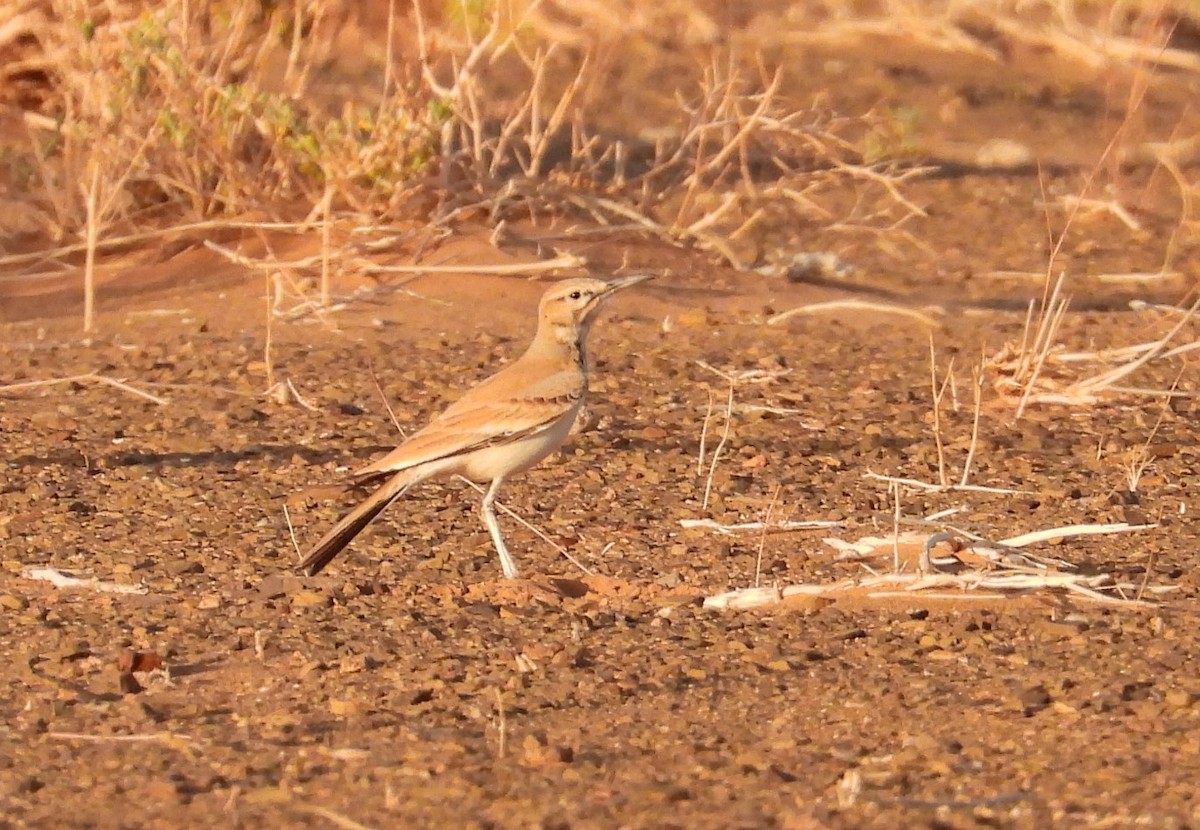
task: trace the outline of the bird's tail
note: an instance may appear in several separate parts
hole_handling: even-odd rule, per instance
[[[347,514],[311,548],[300,563],[296,566],[296,570],[310,576],[316,575],[393,501],[404,493],[417,479],[407,470],[395,474],[374,492]]]

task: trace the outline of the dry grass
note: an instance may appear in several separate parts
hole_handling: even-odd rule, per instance
[[[985,361],[985,370],[1003,399],[1014,403],[1017,418],[1032,404],[1092,405],[1107,399],[1143,396],[1183,397],[1190,393],[1177,390],[1178,380],[1187,367],[1191,353],[1200,348],[1200,327],[1195,323],[1200,299],[1187,309],[1162,333],[1149,342],[1103,351],[1069,352],[1059,339],[1059,331],[1069,303],[1062,293],[1061,278],[1037,315],[1031,304],[1021,343],[1007,344]],[[1173,361],[1175,382],[1167,389],[1126,383],[1139,372],[1152,364],[1157,367],[1167,361]],[[1108,367],[1090,372],[1078,366],[1091,364]]]
[[[412,172],[429,160],[435,146],[427,97],[398,87],[374,109],[349,104],[333,115],[319,111],[307,91],[312,70],[323,59],[332,25],[316,4],[308,13],[303,5],[264,11],[264,7],[243,3],[220,9],[203,4],[168,4],[142,12],[140,4],[74,2],[37,15],[37,2],[24,18],[24,37],[39,43],[50,83],[42,109],[57,113],[53,119],[27,117],[33,171],[28,183],[46,235],[54,239],[74,238],[84,227],[99,224],[102,229],[144,227],[157,221],[194,221],[219,216],[303,216],[335,194],[338,207],[385,215],[411,195]]]
[[[1200,10],[1192,0],[1134,0],[1130,2],[1078,2],[1074,0],[1031,0],[1025,3],[1000,0],[972,3],[925,0],[879,0],[851,5],[828,1],[806,4],[807,15],[797,15],[759,34],[764,38],[777,37],[792,43],[821,44],[889,40],[915,44],[924,49],[976,56],[1000,63],[1005,48],[1015,45],[1052,55],[1086,69],[1104,71],[1115,63],[1126,66],[1145,64],[1191,72],[1200,72],[1200,59],[1190,50],[1173,45],[1171,37],[1181,22],[1198,20]],[[815,20],[825,22],[818,27],[800,25]]]
[[[1178,334],[1187,335],[1200,301],[1195,302],[1174,326],[1150,343],[1120,351],[1129,358],[1104,371],[1084,376],[1071,372],[1060,357],[1065,351],[1058,336],[1070,304],[1067,273],[1058,263],[1072,226],[1097,213],[1117,219],[1132,234],[1144,234],[1143,226],[1121,201],[1093,195],[1120,182],[1123,169],[1140,161],[1168,173],[1178,190],[1179,213],[1175,232],[1168,241],[1158,274],[1099,275],[1098,282],[1154,282],[1169,274],[1180,236],[1187,234],[1194,223],[1191,202],[1200,181],[1189,181],[1180,164],[1181,141],[1147,142],[1143,140],[1146,95],[1155,82],[1155,70],[1165,66],[1188,72],[1200,72],[1200,62],[1194,54],[1171,47],[1176,28],[1184,24],[1194,26],[1199,9],[1193,4],[1151,0],[1133,4],[1096,21],[1089,28],[1081,24],[1075,4],[1061,2],[1046,4],[1042,10],[1053,26],[1031,37],[1024,27],[998,15],[991,23],[1008,38],[1032,38],[1032,42],[1098,71],[1116,64],[1127,69],[1123,115],[1076,192],[1046,199],[1046,181],[1040,175],[1049,247],[1041,303],[1030,303],[1020,344],[1010,343],[984,362],[983,370],[990,375],[1001,397],[1013,403],[1017,419],[1033,404],[1090,405],[1114,396],[1176,394],[1175,385],[1165,394],[1160,388],[1127,386],[1121,382],[1159,358],[1175,358],[1195,348],[1195,342],[1169,348]],[[1065,220],[1056,231],[1053,211],[1065,208]],[[1106,356],[1075,353],[1073,359],[1103,361]]]
[[[316,83],[341,38],[359,36],[379,46],[380,32],[367,30],[350,3],[240,4],[171,3],[145,10],[141,4],[27,1],[0,15],[0,46],[24,57],[5,69],[11,85],[21,71],[40,80],[22,120],[28,143],[7,156],[7,182],[22,204],[5,230],[42,240],[49,252],[35,263],[95,264],[125,241],[174,227],[185,246],[213,222],[298,222],[323,234],[319,297],[326,306],[333,294],[335,230],[348,223],[379,226],[407,219],[438,227],[481,218],[497,227],[514,218],[577,215],[606,226],[632,228],[677,244],[696,245],[741,268],[757,259],[739,244],[767,215],[794,215],[798,221],[860,228],[896,226],[922,209],[906,201],[899,185],[910,174],[881,159],[869,162],[854,144],[865,122],[781,96],[779,71],[731,57],[694,57],[662,125],[654,134],[621,135],[595,109],[596,98],[615,78],[612,46],[574,42],[567,32],[550,32],[540,4],[501,3],[432,13],[427,4],[394,4],[388,20],[383,71],[351,100]],[[847,186],[884,195],[846,217],[821,206],[821,195]]]
[[[0,213],[0,238],[25,233],[22,249],[42,249],[26,263],[4,258],[3,266],[29,270],[84,265],[90,329],[96,270],[116,249],[171,232],[171,254],[216,229],[284,222],[321,234],[321,257],[306,267],[319,279],[318,308],[336,302],[338,273],[362,265],[363,236],[348,257],[344,240],[365,229],[405,227],[422,229],[414,248],[461,223],[482,221],[502,233],[510,221],[582,218],[592,230],[631,231],[704,250],[742,270],[776,256],[759,246],[764,227],[866,237],[885,249],[901,244],[929,248],[907,225],[926,211],[905,194],[905,181],[923,174],[908,112],[886,107],[850,115],[833,112],[821,98],[795,100],[786,95],[782,62],[760,57],[808,43],[832,50],[859,40],[893,41],[1000,63],[1001,48],[1025,47],[1094,73],[1124,71],[1128,113],[1095,171],[1119,179],[1121,163],[1140,159],[1168,177],[1179,197],[1178,242],[1195,230],[1195,142],[1182,135],[1151,143],[1140,126],[1140,105],[1159,67],[1197,73],[1200,64],[1171,40],[1178,25],[1196,25],[1194,4],[1153,1],[1083,5],[1059,0],[973,4],[890,0],[854,5],[815,3],[787,11],[761,9],[733,26],[718,9],[692,3],[565,4],[559,0],[499,0],[487,3],[396,2],[383,6],[348,1],[229,5],[179,1],[151,7],[122,0],[19,0],[0,12],[0,96],[18,102],[25,142],[0,155],[0,181],[20,206]],[[1091,178],[1083,191],[1062,201],[1073,219],[1082,210],[1106,210],[1135,230],[1139,220],[1122,199],[1098,199]],[[617,100],[651,64],[668,80],[631,104]],[[364,70],[350,90],[331,81],[352,52],[362,52]],[[1174,241],[1164,256],[1164,272],[1177,251]]]

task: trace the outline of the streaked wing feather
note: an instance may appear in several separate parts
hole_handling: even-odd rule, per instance
[[[454,406],[391,452],[353,474],[353,480],[360,481],[469,453],[477,450],[531,437],[551,427],[580,401],[581,394],[577,392],[549,397],[533,397],[501,402],[481,400],[468,407]]]

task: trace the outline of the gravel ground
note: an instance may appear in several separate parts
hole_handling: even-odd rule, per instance
[[[326,321],[275,324],[271,360],[275,379],[289,378],[309,406],[269,399],[258,289],[196,286],[119,298],[104,306],[101,338],[82,344],[68,315],[6,323],[2,361],[11,382],[96,372],[162,398],[162,404],[96,381],[5,391],[0,416],[7,457],[0,501],[3,725],[0,771],[6,826],[170,827],[233,826],[617,827],[1003,827],[1188,826],[1200,812],[1194,783],[1200,775],[1196,477],[1195,404],[1128,399],[1105,405],[1033,407],[1021,420],[986,380],[971,481],[1024,491],[1018,494],[901,492],[905,520],[956,506],[955,524],[992,539],[1079,522],[1158,523],[1156,529],[1043,544],[1037,550],[1126,584],[1171,588],[1144,608],[1108,606],[1045,592],[1019,598],[855,600],[738,611],[703,608],[703,597],[754,584],[828,583],[867,573],[821,541],[892,532],[893,496],[865,472],[937,480],[927,327],[898,315],[845,310],[764,326],[765,314],[845,292],[715,271],[703,261],[633,243],[620,249],[669,274],[614,303],[593,334],[595,374],[588,421],[562,453],[506,486],[502,500],[550,540],[502,518],[525,579],[506,583],[477,513],[477,495],[460,483],[428,484],[396,504],[317,579],[294,578],[285,504],[300,546],[316,538],[352,499],[329,484],[398,440],[378,391],[388,396],[401,426],[411,429],[523,348],[540,285],[510,278],[436,278],[412,284],[415,294],[356,304]],[[957,478],[971,441],[970,368],[1022,332],[1020,311],[958,312],[934,334],[941,374],[955,356],[957,411],[948,393],[939,419],[947,468]],[[1156,314],[1071,313],[1059,339],[1091,348],[1144,341],[1170,325]],[[838,519],[835,530],[727,536],[680,526],[680,520],[759,521]],[[36,566],[142,589],[140,594],[57,586],[31,577]],[[701,363],[729,372],[759,371],[736,384],[727,435],[728,382]],[[1144,385],[1171,386],[1177,364],[1139,375]],[[1127,467],[1150,460],[1135,493],[1128,490]],[[1179,382],[1196,389],[1194,361]],[[554,544],[596,573],[586,576]],[[478,315],[481,290],[495,301]]]

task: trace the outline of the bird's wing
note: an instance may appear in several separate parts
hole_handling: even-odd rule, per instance
[[[457,457],[474,451],[531,437],[553,426],[581,404],[584,390],[577,388],[555,394],[539,394],[543,390],[532,389],[522,396],[498,397],[471,394],[461,399],[436,419],[388,454],[354,473],[354,481],[363,481],[436,461]],[[546,387],[544,392],[554,392],[552,388]]]

